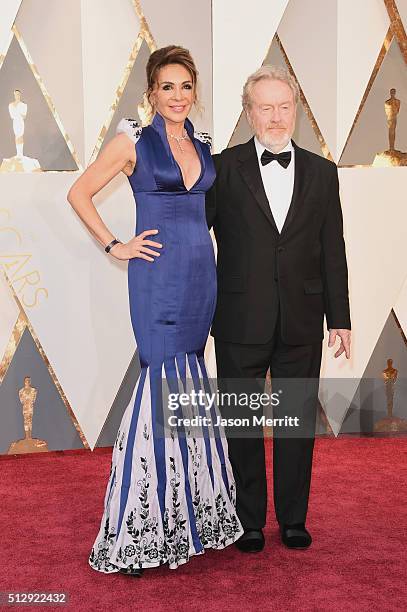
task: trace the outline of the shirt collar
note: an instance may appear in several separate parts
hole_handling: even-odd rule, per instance
[[[265,146],[260,143],[256,136],[254,136],[254,140],[258,159],[260,160],[262,154],[266,148]],[[294,147],[293,147],[291,139],[290,139],[286,146],[279,152],[283,152],[290,151],[294,154]]]

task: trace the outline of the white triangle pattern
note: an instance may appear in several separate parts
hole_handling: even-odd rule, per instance
[[[249,75],[261,66],[289,0],[257,0],[249,5],[246,0],[235,0],[231,11],[231,3],[225,0],[213,0],[212,20],[213,24],[213,83],[214,151],[218,152],[226,147],[240,115],[241,109],[241,94],[244,83]]]

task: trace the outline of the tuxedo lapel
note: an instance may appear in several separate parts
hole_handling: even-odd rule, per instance
[[[292,140],[295,153],[295,161],[294,182],[292,198],[281,232],[281,236],[287,231],[287,227],[292,223],[304,202],[307,188],[309,184],[313,172],[311,164],[307,163],[307,155],[305,150],[300,147]]]
[[[242,147],[242,151],[239,157],[240,165],[239,163],[238,170],[248,186],[257,203],[277,233],[278,233],[278,229],[271,211],[270,207],[263,184],[258,161],[257,154],[253,137]]]

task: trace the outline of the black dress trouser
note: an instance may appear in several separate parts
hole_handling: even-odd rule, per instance
[[[219,392],[258,393],[263,390],[267,371],[270,366],[273,393],[280,391],[281,402],[272,409],[272,414],[266,409],[267,415],[277,419],[288,416],[297,416],[300,427],[273,426],[273,482],[275,514],[279,524],[291,524],[305,522],[308,506],[318,398],[318,389],[322,351],[322,341],[308,345],[288,345],[283,342],[280,331],[280,315],[278,315],[273,337],[265,344],[241,344],[215,340]],[[267,491],[263,426],[251,425],[242,429],[226,426],[225,430],[228,440],[229,455],[236,483],[237,513],[244,528],[262,529],[266,523]],[[227,418],[246,415],[252,417],[254,410],[235,405],[224,405],[220,402],[221,415]]]

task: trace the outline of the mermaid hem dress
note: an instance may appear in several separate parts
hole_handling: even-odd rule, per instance
[[[217,424],[219,414],[215,403],[210,406],[198,401],[197,414],[207,417],[192,431],[182,424],[163,429],[166,397],[164,387],[175,393],[192,390],[212,393],[204,358],[204,351],[216,302],[216,267],[212,242],[205,219],[205,193],[213,183],[215,172],[210,152],[210,137],[204,133],[196,133],[190,120],[186,118],[185,127],[201,161],[201,174],[191,189],[186,190],[180,169],[169,146],[163,117],[157,112],[151,125],[141,128],[133,119],[121,119],[115,133],[126,133],[136,145],[137,161],[133,174],[128,177],[137,205],[136,235],[147,229],[158,229],[159,233],[150,237],[164,245],[153,263],[136,257],[129,260],[128,279],[130,313],[141,364],[141,372],[130,401],[123,415],[114,445],[100,528],[89,557],[89,564],[95,570],[106,573],[158,566],[167,563],[171,570],[187,562],[191,556],[204,553],[205,548],[221,549],[236,541],[244,532],[237,515],[235,483],[228,455],[227,443],[222,426]]]

